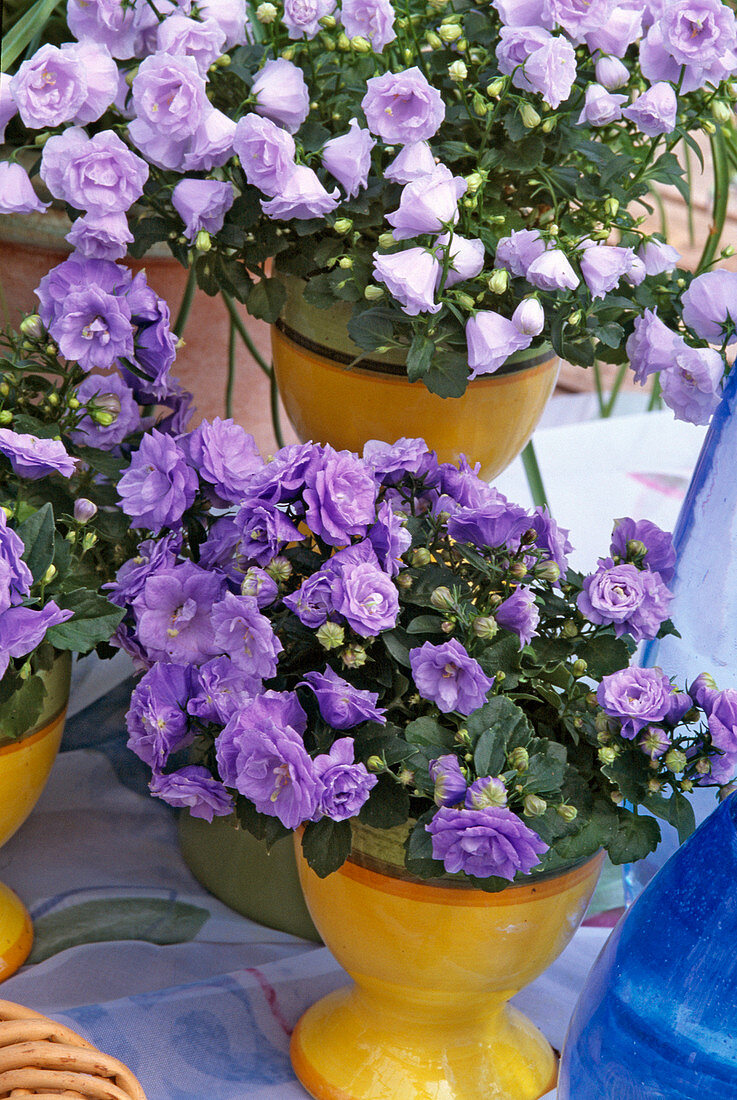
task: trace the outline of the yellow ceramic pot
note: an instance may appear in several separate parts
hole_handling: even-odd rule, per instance
[[[35,725],[18,739],[3,744],[3,711],[0,707],[0,846],[12,836],[30,814],[44,787],[60,745],[68,699],[71,663],[69,654],[61,654],[50,671],[42,674],[46,685],[46,694],[42,713]],[[0,882],[0,981],[6,980],[24,962],[32,947],[33,933],[29,914],[13,891]],[[22,690],[15,695],[11,705],[22,715],[24,705]]]
[[[301,280],[285,277],[289,297],[281,318],[272,328],[272,353],[278,388],[290,421],[301,440],[311,440],[360,453],[366,441],[373,438],[392,443],[401,437],[422,437],[443,461],[456,462],[461,454],[481,463],[483,476],[490,479],[506,467],[526,445],[554,388],[558,372],[558,361],[549,351],[522,353],[495,374],[472,381],[462,397],[445,399],[429,392],[422,382],[409,383],[401,356],[391,352],[377,360],[366,356],[355,368],[347,366],[363,352],[347,336],[348,305],[327,311],[308,306],[301,297]]]
[[[305,864],[297,838],[297,857],[302,885],[311,915],[325,942],[355,982],[323,998],[302,1016],[292,1036],[291,1057],[296,1074],[309,1093],[320,1100],[537,1100],[556,1084],[557,1055],[536,1027],[507,1001],[545,970],[567,945],[583,917],[599,876],[603,855],[559,873],[493,894],[466,887],[459,879],[417,880],[396,864],[377,858],[383,840],[396,842],[395,829],[370,837],[364,828],[354,834],[353,854],[340,870],[322,880]]]

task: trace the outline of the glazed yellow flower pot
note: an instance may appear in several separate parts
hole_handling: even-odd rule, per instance
[[[307,865],[296,837],[300,877],[310,913],[325,942],[355,982],[323,998],[301,1017],[291,1039],[293,1069],[308,1092],[319,1100],[537,1100],[556,1084],[558,1060],[549,1043],[530,1021],[507,1003],[511,997],[545,970],[567,945],[583,917],[599,876],[603,854],[564,871],[492,894],[468,887],[455,876],[431,881],[415,879],[402,867],[377,857],[380,850],[367,829],[355,830],[353,853],[340,870],[321,880]],[[387,830],[386,840],[393,841],[401,830]]]
[[[299,438],[361,453],[366,440],[376,438],[392,443],[401,437],[422,437],[443,461],[457,462],[461,454],[481,463],[481,476],[490,479],[506,467],[527,444],[554,388],[560,364],[550,351],[520,354],[496,373],[472,381],[461,398],[442,398],[429,392],[422,382],[409,383],[401,356],[391,352],[379,358],[367,356],[348,338],[346,326],[351,307],[322,310],[307,305],[301,297],[300,280],[285,277],[289,295],[281,318],[272,328],[272,352],[277,384],[287,415]],[[355,368],[348,365],[359,355],[365,356]]]
[[[18,692],[11,703],[0,707],[0,846],[6,842],[25,821],[39,798],[48,777],[60,745],[68,700],[71,663],[69,653],[58,656],[51,670],[43,674],[46,688],[43,710],[37,722],[17,740],[8,741],[4,728],[9,704],[22,716],[24,705],[23,691]],[[0,981],[5,980],[21,966],[32,949],[33,932],[29,914],[15,893],[0,882]]]

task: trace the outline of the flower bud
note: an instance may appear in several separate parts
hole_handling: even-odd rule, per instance
[[[487,807],[501,807],[507,805],[507,791],[502,777],[480,777],[469,790],[466,804],[473,809],[483,809]]]
[[[684,778],[679,781],[680,788],[684,793],[689,793],[693,791],[693,783],[689,778]]]
[[[445,586],[439,586],[431,592],[430,602],[433,607],[439,610],[448,611],[452,611],[455,606],[455,601],[449,589]]]
[[[548,117],[543,121],[541,125],[541,129],[543,133],[548,134],[552,132],[556,128],[557,124],[557,119],[554,117]]]
[[[264,2],[259,4],[256,10],[256,17],[259,22],[266,25],[270,24],[274,22],[278,14],[276,6],[272,3],[268,2]]]
[[[714,135],[716,132],[716,127],[712,121],[708,120],[703,120],[701,127],[704,132],[709,135]]]
[[[611,92],[625,85],[629,79],[629,71],[622,61],[617,58],[609,56],[602,56],[597,60],[595,68],[596,79],[598,83]]]
[[[535,566],[533,572],[536,578],[551,583],[558,581],[560,577],[560,569],[556,562],[550,560],[540,562]]]
[[[610,793],[611,801],[617,805],[619,805],[624,801],[624,797],[621,791],[616,789]]]
[[[655,778],[651,778],[648,782],[647,786],[648,788],[648,792],[652,794],[658,794],[662,791],[663,785],[659,780]]]
[[[2,410],[0,413],[0,426],[8,425],[8,424],[12,423],[13,416],[11,410]]]
[[[95,503],[87,498],[82,497],[75,500],[73,512],[75,522],[81,524],[85,524],[91,520],[97,513],[98,509]]]
[[[364,297],[370,301],[375,301],[381,299],[384,295],[384,289],[374,284],[368,284],[364,291]]]
[[[523,300],[517,307],[512,316],[512,322],[521,334],[529,336],[537,336],[542,332],[545,322],[545,314],[541,304],[534,296]]]
[[[488,114],[489,106],[487,102],[478,92],[474,92],[472,103],[473,110],[476,115],[481,118],[485,117]]]
[[[454,82],[460,83],[466,80],[468,74],[467,65],[460,59],[455,61],[448,66],[448,72],[450,79]]]
[[[47,585],[53,580],[57,573],[57,569],[55,565],[51,564],[48,567],[43,576],[41,580],[42,585]]]
[[[412,551],[410,559],[413,566],[420,567],[428,565],[432,559],[430,552],[426,547],[418,547]]]
[[[353,261],[351,257],[341,257],[338,262],[339,267],[344,270],[350,270],[353,266]]]
[[[53,343],[48,343],[44,349],[46,354],[50,357],[55,357],[58,353],[58,347]]]
[[[506,269],[498,268],[492,273],[487,282],[489,290],[494,294],[502,294],[507,290],[509,283],[509,275]]]
[[[581,310],[576,310],[569,316],[568,320],[568,324],[573,327],[577,327],[581,322],[583,318],[583,314]]]
[[[523,124],[527,129],[533,129],[539,125],[541,121],[541,117],[531,104],[524,102],[519,109],[520,117]]]
[[[355,36],[350,39],[350,47],[355,52],[361,54],[372,52],[372,46],[370,41],[366,38],[362,36]]]
[[[96,533],[92,531],[87,531],[84,535],[81,543],[83,552],[85,552],[92,548],[98,542],[98,537]]]
[[[604,207],[605,213],[611,217],[615,217],[618,212],[620,205],[619,200],[612,196],[608,196],[604,203]]]
[[[667,769],[674,773],[678,773],[683,772],[688,762],[688,760],[684,752],[676,749],[671,749],[666,754],[663,761]]]
[[[366,767],[369,772],[379,773],[386,770],[386,766],[382,758],[377,755],[370,756],[366,762]]]
[[[711,765],[708,759],[704,758],[700,758],[696,761],[695,768],[697,773],[701,775],[708,775],[711,771]]]
[[[474,298],[464,292],[458,291],[454,291],[454,297],[459,306],[468,311],[472,310],[475,306],[475,302]]]
[[[530,817],[541,816],[547,811],[547,802],[539,796],[532,794],[527,794],[524,799],[524,815]]]
[[[728,784],[721,786],[718,795],[720,802],[724,800],[737,790],[737,784],[733,781]]]
[[[647,553],[647,548],[643,542],[639,540],[629,540],[626,545],[627,555],[628,559],[635,562],[641,561]]]
[[[463,32],[461,27],[456,24],[441,24],[437,32],[438,36],[443,44],[450,44],[457,41],[462,37]]]
[[[212,247],[211,237],[208,231],[202,229],[197,234],[195,241],[195,250],[200,253],[206,253],[210,251]]]
[[[366,662],[368,658],[365,648],[359,645],[354,645],[346,648],[341,655],[341,659],[345,667],[354,669],[362,667]]]
[[[517,772],[521,773],[528,769],[529,763],[529,756],[528,752],[525,748],[518,746],[509,754],[508,759],[510,764]]]
[[[473,633],[479,638],[487,640],[494,638],[498,631],[498,626],[494,618],[489,616],[479,616],[473,620],[472,627]]]
[[[464,178],[467,186],[467,194],[474,195],[484,183],[484,177],[478,172],[473,172]]]
[[[575,820],[578,815],[578,811],[576,807],[568,804],[560,804],[556,809],[557,814],[565,821],[569,823]]]
[[[618,755],[617,749],[613,746],[604,746],[598,750],[598,757],[601,763],[606,766],[613,764]]]
[[[505,85],[505,81],[503,77],[498,77],[486,86],[486,91],[487,95],[492,98],[498,98],[504,90]]]
[[[733,118],[733,113],[732,109],[728,104],[721,100],[716,99],[712,103],[711,108],[714,119],[721,125],[725,125],[731,122]]]
[[[338,218],[335,222],[333,227],[337,233],[344,234],[348,232],[352,229],[353,223],[351,219],[347,218]]]
[[[284,60],[293,61],[296,51],[294,46],[289,46],[282,51],[280,55]],[[346,37],[346,42],[348,41]]]
[[[728,245],[720,251],[724,258],[729,258],[735,254],[735,249],[733,245]]]
[[[563,625],[561,631],[564,637],[569,638],[573,638],[577,636],[579,632],[579,628],[575,622],[571,620],[566,620]]]
[[[574,677],[579,678],[584,675],[588,667],[587,662],[583,659],[578,658],[573,664],[571,670]]]
[[[334,29],[337,25],[336,19],[333,15],[329,14],[320,18],[318,21],[321,26],[328,30]]]
[[[114,423],[117,419],[121,410],[120,398],[115,393],[97,393],[87,405],[88,414],[95,422],[106,427]]]
[[[266,567],[265,570],[270,577],[279,584],[284,583],[288,580],[292,573],[292,564],[284,557],[277,554]]]
[[[329,650],[340,647],[344,644],[344,629],[341,625],[330,622],[326,622],[320,626],[316,633],[316,637],[319,643],[324,649]]]
[[[413,579],[408,573],[402,571],[395,579],[395,583],[402,589],[408,590],[412,587]]]
[[[528,572],[526,564],[522,561],[515,561],[510,565],[509,570],[510,575],[516,579],[520,580],[527,576]]]
[[[396,243],[393,234],[390,232],[386,232],[379,235],[378,242],[379,246],[383,249],[387,249],[393,247]]]
[[[345,52],[351,50],[351,45],[350,40],[344,32],[339,32],[337,39],[337,46],[339,50]]]
[[[31,340],[38,341],[42,340],[45,335],[45,329],[39,315],[35,314],[31,314],[23,319],[19,326],[21,334]]]

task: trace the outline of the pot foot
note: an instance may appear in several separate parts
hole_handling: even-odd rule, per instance
[[[33,941],[33,931],[30,915],[16,894],[0,882],[0,983],[8,978],[23,964],[30,953]]]

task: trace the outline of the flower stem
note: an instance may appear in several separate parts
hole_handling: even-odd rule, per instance
[[[279,408],[279,396],[275,373],[272,368],[270,380],[270,406],[272,426],[277,446],[281,449],[284,445],[284,440],[281,427]]]
[[[228,419],[232,418],[233,412],[233,396],[235,376],[235,356],[236,330],[232,316],[229,323],[228,354],[228,367],[225,397],[225,415]]]
[[[530,440],[522,452],[522,460],[533,501],[536,506],[548,506],[548,502],[532,439]]]
[[[696,270],[697,275],[707,270],[713,261],[724,230],[729,192],[729,165],[726,150],[724,136],[720,128],[710,137],[714,175],[714,192],[712,224]]]
[[[272,369],[261,356],[236,309],[233,299],[226,292],[221,290],[221,296],[228,311],[233,325],[255,361],[259,367],[267,377],[271,378],[272,374]]]
[[[602,412],[602,417],[607,418],[611,416],[615,406],[621,387],[626,376],[629,365],[626,361],[625,363],[621,364],[617,373],[611,392]]]
[[[197,286],[196,271],[194,262],[189,270],[182,300],[172,330],[177,337],[181,337],[185,328],[191,308]]]

